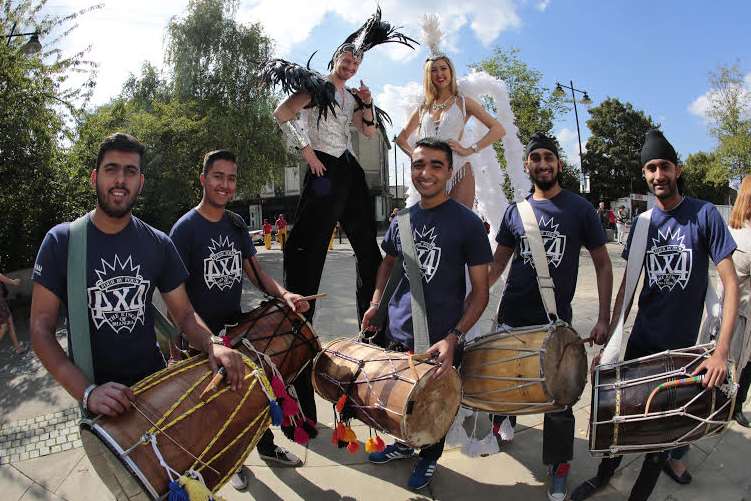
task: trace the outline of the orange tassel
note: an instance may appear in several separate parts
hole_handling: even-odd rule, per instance
[[[356,435],[352,428],[348,426],[348,427],[345,428],[342,440],[348,442],[352,443],[353,442],[357,442],[358,440]]]
[[[335,407],[337,412],[341,413],[346,403],[347,399],[347,394],[342,394],[344,395],[341,395],[337,402]]]
[[[372,437],[371,437],[366,440],[364,447],[366,453],[371,453],[376,451],[376,443],[374,438]]]
[[[347,449],[350,454],[355,454],[359,449],[359,442],[355,441],[351,442],[347,445]]]

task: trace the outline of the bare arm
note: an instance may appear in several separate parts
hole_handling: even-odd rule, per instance
[[[33,349],[44,366],[57,382],[76,400],[82,402],[85,389],[93,383],[84,374],[68,357],[56,339],[55,332],[60,304],[59,298],[44,286],[34,283],[32,291],[32,300],[30,324],[30,332]],[[130,403],[135,397],[130,388],[118,383],[108,382],[97,387],[90,393],[87,404],[88,411],[95,415],[102,414],[110,416],[115,416],[123,413],[130,407]]]
[[[363,315],[361,330],[375,331],[378,327],[370,323],[376,312],[380,303],[385,286],[397,259],[395,256],[387,254],[384,258],[377,271],[375,287],[371,302],[371,306]]]
[[[599,304],[599,311],[598,320],[590,334],[599,345],[607,338],[610,317],[610,307],[613,283],[612,264],[609,257],[606,246],[604,245],[589,251],[592,258],[596,272]]]
[[[1,273],[0,274],[0,282],[4,283],[8,285],[18,286],[22,283],[20,279],[12,279]]]
[[[226,369],[228,381],[233,390],[237,391],[240,387],[244,371],[244,365],[240,356],[236,351],[221,345],[214,344],[210,342],[211,332],[204,322],[195,311],[188,297],[184,284],[182,284],[168,293],[162,293],[162,297],[177,325],[193,346],[208,354],[210,364],[213,370],[217,370],[220,364]]]
[[[514,250],[513,248],[499,244],[496,249],[493,261],[488,266],[488,281],[490,288],[494,285],[506,269],[507,265],[513,254]]]
[[[377,129],[375,121],[375,111],[373,107],[373,100],[369,89],[360,79],[360,86],[356,91],[359,98],[366,106],[370,105],[370,107],[359,110],[353,114],[353,123],[363,135],[369,138],[375,134]]]
[[[250,258],[243,261],[243,268],[249,280],[258,288],[265,291],[269,294],[284,300],[293,311],[303,313],[309,309],[309,302],[300,300],[302,296],[288,291],[262,269],[255,256],[251,256]],[[254,273],[251,261],[257,273]]]
[[[724,291],[721,327],[715,350],[711,357],[698,366],[693,375],[705,371],[704,385],[710,388],[722,384],[727,376],[727,360],[738,311],[738,303],[739,297],[737,276],[731,257],[726,257],[716,266]]]
[[[412,148],[408,142],[409,137],[414,133],[417,128],[420,115],[420,108],[419,107],[411,114],[406,126],[401,131],[397,137],[396,142],[397,145],[410,159],[412,155]]]
[[[310,101],[310,96],[306,93],[299,92],[290,96],[277,106],[273,114],[274,117],[280,125],[296,120],[298,114]],[[314,151],[310,145],[305,145],[300,151],[303,158],[310,167],[314,174],[319,176],[323,174],[326,169],[317,157]]]

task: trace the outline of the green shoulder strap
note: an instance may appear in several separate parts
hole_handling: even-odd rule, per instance
[[[90,212],[70,223],[67,268],[67,289],[69,328],[69,351],[75,364],[93,384],[95,380],[88,317],[87,284],[87,224],[90,218]]]

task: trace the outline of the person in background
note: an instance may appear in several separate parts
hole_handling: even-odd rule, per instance
[[[266,250],[270,250],[272,242],[272,234],[273,228],[267,219],[263,219],[263,239]]]
[[[17,334],[14,326],[14,322],[11,310],[7,303],[8,291],[6,285],[20,286],[22,280],[18,279],[12,279],[1,273],[0,274],[0,342],[5,335],[6,331],[8,332],[16,354],[20,355],[25,353],[29,349],[26,345],[18,341]]]

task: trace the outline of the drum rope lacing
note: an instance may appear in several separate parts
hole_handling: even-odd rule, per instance
[[[195,461],[188,471],[200,474],[200,470],[207,468],[221,476],[220,472],[209,466],[236,444],[251,429],[261,420],[266,421],[270,420],[268,406],[223,448],[210,458],[204,457],[224,433],[245,403],[257,384],[261,384],[265,394],[272,390],[263,371],[258,369],[247,356],[242,356],[244,364],[252,370],[243,379],[252,379],[238,404],[222,425],[214,437],[198,456],[195,455],[167,432],[167,430],[228,391],[229,387],[223,388],[207,399],[201,401],[173,420],[165,423],[175,410],[204,382],[212,375],[211,370],[190,386],[186,392],[155,421],[151,418],[133,401],[133,407],[152,427],[142,436],[141,440],[125,450],[123,454],[128,456],[137,446],[150,444],[162,465],[161,453],[157,446],[157,434],[163,435]],[[180,362],[168,373],[160,371],[146,378],[132,388],[136,396],[178,374],[200,366],[206,361],[196,356],[196,359]],[[240,466],[265,431],[267,426],[260,425],[248,443],[248,445],[228,473],[217,482],[217,486],[223,485]],[[168,477],[172,480],[169,470],[167,470]]]

